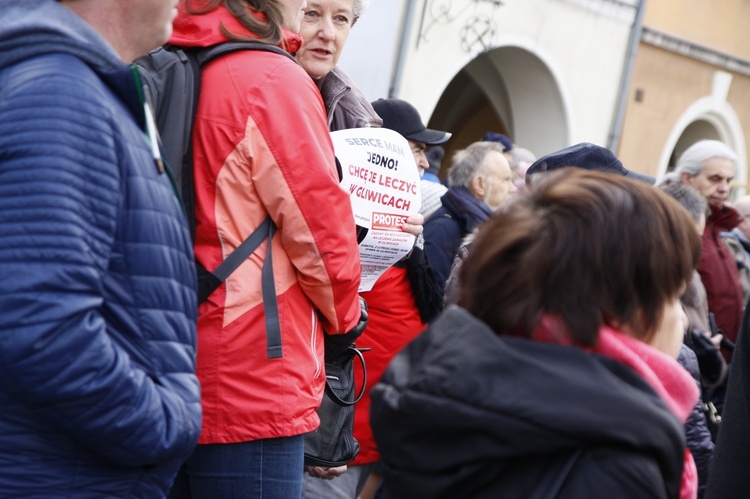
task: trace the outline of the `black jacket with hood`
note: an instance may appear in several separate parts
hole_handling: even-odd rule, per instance
[[[590,498],[670,498],[679,496],[685,449],[684,427],[662,399],[639,374],[619,362],[575,348],[498,335],[466,311],[452,305],[439,320],[398,355],[372,393],[371,422],[382,460],[384,479],[384,498],[527,498],[531,497]]]

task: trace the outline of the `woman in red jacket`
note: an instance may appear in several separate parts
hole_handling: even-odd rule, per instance
[[[247,50],[225,55],[203,66],[193,139],[196,194],[195,258],[207,269],[213,269],[270,215],[278,229],[272,240],[271,251],[281,341],[278,350],[269,348],[261,288],[261,275],[268,248],[265,242],[199,307],[197,372],[202,386],[203,426],[197,450],[188,461],[171,497],[265,497],[292,498],[301,496],[304,445],[302,435],[319,427],[317,412],[325,384],[323,330],[330,334],[346,333],[360,320],[358,290],[360,267],[349,196],[339,187],[332,146],[320,93],[305,72],[291,58],[269,52]],[[182,0],[171,43],[183,47],[206,47],[232,40],[252,39],[281,46],[294,53],[302,41],[297,33],[304,0]]]

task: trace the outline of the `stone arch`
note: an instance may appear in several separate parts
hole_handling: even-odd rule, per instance
[[[454,137],[446,146],[446,159],[455,150],[463,148],[482,137],[486,131],[494,131],[506,134],[517,144],[530,150],[538,156],[568,146],[572,135],[572,127],[566,95],[560,83],[559,73],[544,55],[532,50],[523,40],[515,39],[479,55],[468,63],[454,76],[441,95],[429,121],[429,127],[454,132]],[[443,165],[443,173],[449,163]]]

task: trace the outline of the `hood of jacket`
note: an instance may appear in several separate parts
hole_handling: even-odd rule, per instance
[[[3,21],[0,25],[0,71],[23,60],[48,54],[70,54],[80,59],[90,66],[103,82],[118,95],[142,125],[142,111],[137,85],[129,64],[123,61],[107,41],[87,23],[71,10],[62,6],[56,0],[25,0],[21,2],[9,0],[0,0]]]
[[[222,27],[231,34],[242,37],[257,38],[256,34],[252,32],[242,24],[223,6],[219,6],[213,10],[204,14],[191,14],[186,9],[185,2],[180,2],[178,6],[178,15],[173,24],[173,34],[168,43],[182,47],[206,47],[229,41],[231,40],[222,32]],[[301,35],[283,29],[283,48],[294,55],[302,43]],[[257,17],[264,17],[261,13]]]
[[[435,487],[424,496],[439,497],[441,491],[456,490],[489,480],[514,480],[502,469],[536,456],[571,453],[580,448],[600,446],[631,449],[655,456],[666,482],[679,486],[684,455],[684,437],[682,424],[664,400],[640,374],[618,361],[574,347],[497,335],[490,328],[463,309],[453,306],[446,310],[438,321],[397,355],[379,384],[373,389],[371,416],[374,434],[386,469],[395,471],[407,490]],[[493,463],[491,471],[479,463]]]

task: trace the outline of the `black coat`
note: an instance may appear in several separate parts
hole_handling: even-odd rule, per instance
[[[397,355],[372,394],[371,422],[383,465],[384,498],[521,498],[554,496],[543,484],[564,478],[558,498],[673,498],[679,496],[685,448],[684,427],[663,401],[638,373],[617,362],[576,348],[499,336],[463,309],[454,306],[447,309],[438,321]],[[564,469],[576,457],[570,474]]]
[[[748,455],[750,455],[750,357],[750,337],[750,307],[746,306],[744,316],[737,341],[730,370],[727,392],[724,406],[706,493],[704,497],[708,499],[743,498],[750,498],[750,480],[747,475],[748,465]]]

